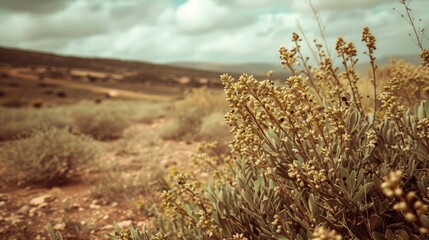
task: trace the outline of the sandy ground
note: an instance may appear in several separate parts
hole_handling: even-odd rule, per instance
[[[100,143],[107,152],[98,160],[99,166],[82,170],[78,177],[73,177],[68,183],[62,186],[51,188],[43,188],[35,186],[20,187],[13,183],[7,183],[7,177],[15,174],[4,166],[0,166],[0,172],[4,181],[3,186],[0,190],[0,239],[47,239],[47,224],[50,223],[56,229],[63,233],[65,239],[106,239],[105,233],[112,232],[114,221],[122,226],[131,224],[138,226],[148,223],[148,217],[145,209],[138,210],[131,200],[122,198],[115,199],[95,198],[93,192],[94,186],[97,182],[97,178],[102,174],[106,166],[115,166],[119,169],[120,174],[131,175],[150,173],[154,168],[166,169],[171,165],[188,163],[189,156],[195,149],[196,145],[183,142],[162,140],[156,135],[160,128],[165,124],[166,120],[161,119],[149,124],[135,124],[126,129],[123,137],[118,140]],[[13,146],[13,142],[5,144]]]

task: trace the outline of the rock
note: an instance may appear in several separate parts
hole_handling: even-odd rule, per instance
[[[30,208],[30,206],[26,205],[22,206],[17,212],[18,214],[25,215],[29,212]]]
[[[140,220],[137,224],[137,226],[141,228],[142,227],[145,225],[145,222],[141,221]]]
[[[48,203],[46,202],[43,203],[38,206],[40,208],[44,208],[48,206]]]
[[[53,226],[54,229],[57,230],[64,230],[66,225],[64,222],[60,222],[62,223],[58,223]]]
[[[93,204],[90,204],[89,208],[92,209],[99,209],[100,207],[100,205],[98,205],[91,203]]]
[[[87,222],[82,220],[81,222],[80,220],[80,225],[86,225],[87,223]]]
[[[113,207],[117,207],[118,205],[118,203],[116,202],[114,202],[110,205]]]
[[[135,214],[133,212],[129,210],[129,211],[126,212],[126,216],[129,217],[131,217]]]
[[[6,217],[6,221],[7,221],[14,225],[23,222],[23,220],[21,215],[13,215],[9,216],[7,219]]]
[[[7,199],[7,198],[6,194],[0,193],[0,201],[6,201]]]
[[[107,220],[109,217],[109,215],[105,215],[104,217],[103,215],[103,220]]]
[[[30,212],[28,213],[30,217],[37,215],[37,213],[39,209],[37,208],[32,208],[28,211]]]
[[[100,229],[103,230],[109,230],[114,228],[114,226],[110,224],[104,226]]]
[[[133,223],[132,222],[131,220],[123,220],[125,221],[118,222],[117,225],[118,227],[123,228],[127,226],[129,226]]]
[[[31,199],[30,201],[30,205],[37,206],[39,206],[43,204],[47,204],[46,203],[47,200],[52,198],[53,197],[49,194],[47,194]]]
[[[4,201],[0,201],[0,207],[7,205],[6,204],[6,202]]]
[[[78,210],[79,212],[83,212],[85,209],[81,207],[79,207]]]

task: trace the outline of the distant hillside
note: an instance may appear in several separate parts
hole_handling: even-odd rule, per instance
[[[95,71],[99,71],[113,73],[119,73],[130,72],[129,77],[124,80],[140,81],[163,82],[174,83],[176,80],[184,78],[191,79],[188,81],[198,81],[202,79],[205,82],[212,85],[221,86],[219,77],[223,72],[210,71],[187,68],[165,65],[136,61],[120,60],[116,59],[94,58],[87,58],[54,54],[41,52],[0,47],[0,64],[10,65],[18,67],[39,67],[37,66],[49,67],[83,69]]]
[[[280,64],[262,63],[231,64],[218,63],[206,62],[174,62],[167,65],[168,66],[172,66],[198,69],[202,70],[220,72],[233,74],[237,74],[248,73],[248,74],[264,76],[266,75],[267,71],[272,70],[274,71],[274,78],[282,79],[290,75],[290,71],[287,69],[283,69]],[[411,55],[402,55],[394,57],[397,59],[402,59],[409,63],[416,64],[420,64],[421,60],[419,56]],[[357,68],[359,70],[364,71],[370,67],[370,63],[365,60],[367,59],[361,59],[365,62],[359,62]],[[387,56],[376,60],[378,65],[381,66],[389,64],[391,57]]]
[[[173,66],[191,68],[191,67],[197,69],[210,71],[221,72],[232,74],[240,74],[245,73],[258,76],[265,76],[268,71],[271,70],[274,72],[274,78],[284,78],[290,75],[288,70],[282,68],[281,64],[261,63],[254,63],[232,64],[217,63],[205,62],[175,62],[167,64],[170,66]]]

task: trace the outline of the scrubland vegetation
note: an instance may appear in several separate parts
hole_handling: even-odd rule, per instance
[[[422,65],[414,66],[401,61],[394,61],[385,70],[387,74],[379,74],[374,55],[376,40],[368,28],[363,28],[362,40],[366,45],[365,53],[369,57],[371,68],[368,80],[359,77],[356,70],[357,50],[352,42],[339,37],[335,46],[336,56],[342,63],[340,69],[333,65],[333,57],[326,54],[322,45],[316,43],[319,66],[310,67],[308,60],[301,52],[301,38],[297,33],[292,36],[293,47],[280,49],[282,64],[294,74],[281,85],[276,85],[270,80],[257,80],[253,76],[243,75],[237,80],[228,75],[221,76],[230,110],[225,118],[233,135],[229,154],[220,156],[213,152],[213,145],[207,145],[192,157],[194,168],[176,169],[169,177],[170,188],[162,192],[161,212],[154,218],[151,227],[138,230],[132,227],[118,228],[111,239],[337,239],[427,239],[429,235],[429,183],[427,178],[429,158],[429,103],[427,99],[429,83],[429,68],[428,50],[424,49],[418,34],[416,40],[421,49]],[[372,88],[366,91],[362,84],[371,84]],[[402,2],[408,11],[408,2]]]
[[[165,116],[166,122],[158,134],[162,141],[200,142],[188,162],[168,165],[168,169],[160,168],[160,159],[143,159],[145,166],[139,172],[132,162],[126,165],[120,163],[92,168],[98,174],[91,191],[93,197],[107,202],[120,199],[132,200],[133,211],[151,222],[142,226],[118,225],[106,235],[111,239],[125,240],[186,239],[246,240],[253,239],[306,239],[325,240],[358,239],[390,240],[397,239],[429,239],[429,85],[429,52],[423,45],[419,29],[412,25],[423,63],[417,66],[393,59],[390,65],[378,69],[374,55],[377,43],[369,28],[363,28],[362,37],[367,49],[356,49],[354,44],[340,37],[335,44],[335,56],[326,53],[322,44],[315,42],[317,65],[310,66],[308,57],[303,56],[301,35],[293,34],[291,47],[279,49],[281,64],[293,73],[283,84],[276,83],[268,77],[260,80],[245,74],[236,79],[226,74],[221,76],[225,94],[206,89],[190,91],[183,99],[168,103],[137,103],[121,101],[97,104],[86,102],[75,105],[36,109],[0,109],[0,140],[9,140],[13,147],[3,149],[0,158],[4,163],[19,171],[24,184],[59,184],[104,154],[100,146],[110,141],[120,141],[129,137],[123,133],[130,124],[143,123],[148,124]],[[371,66],[367,75],[358,74],[357,69],[357,51],[365,51]],[[49,225],[48,229],[51,239],[62,239],[62,234]],[[122,151],[132,155],[133,149],[123,145]],[[332,65],[336,57],[341,66]],[[408,12],[409,2],[402,2]]]

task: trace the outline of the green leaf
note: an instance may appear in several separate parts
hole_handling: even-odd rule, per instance
[[[370,229],[372,232],[377,229],[377,228],[382,227],[383,232],[384,230],[384,222],[382,218],[380,216],[376,215],[371,215],[369,224]]]
[[[368,193],[374,187],[374,183],[373,182],[369,182],[364,185],[360,187],[360,188],[353,198],[354,201],[359,202],[363,201],[365,196],[365,193]]]
[[[309,197],[308,201],[309,209],[312,215],[312,218],[316,218],[316,219],[318,218],[320,213],[313,194],[310,194]]]
[[[385,237],[389,240],[394,240],[395,236],[393,232],[391,231],[393,230],[387,229],[385,233]]]
[[[398,236],[402,238],[401,239],[405,240],[409,240],[409,236],[408,236],[407,232],[406,232],[403,230],[396,230],[398,231],[394,231],[396,232],[394,233],[397,238]]]
[[[421,215],[420,218],[420,222],[422,223],[423,227],[428,228],[429,228],[429,219],[427,215]]]
[[[386,237],[385,237],[381,234],[377,232],[372,232],[372,237],[376,240],[387,240]]]
[[[419,104],[417,112],[417,116],[420,121],[422,119],[425,118],[425,111],[423,103]]]

